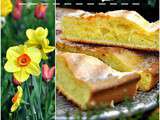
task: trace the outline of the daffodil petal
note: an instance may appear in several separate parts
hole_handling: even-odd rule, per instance
[[[17,62],[11,61],[7,61],[4,67],[7,72],[16,72],[20,71],[20,67],[15,63]]]
[[[19,57],[24,51],[24,49],[23,45],[19,45],[19,46],[10,47],[7,51],[6,58],[9,59],[16,60],[18,56]]]
[[[19,96],[22,97],[23,90],[20,85],[19,87],[18,85],[17,89],[18,89]]]
[[[54,51],[55,47],[49,46],[47,48],[43,48],[44,53],[50,53],[50,52]]]
[[[19,86],[17,88],[18,90],[12,99],[13,104],[14,103],[19,102],[20,104],[22,97],[23,93],[23,89]]]
[[[42,42],[42,48],[44,53],[48,53],[53,51],[54,49],[54,47],[53,46],[49,46],[49,40],[48,39],[44,39]]]
[[[41,52],[38,48],[33,47],[29,47],[29,49],[28,47],[26,51],[25,51],[27,55],[30,55],[28,56],[32,59],[30,60],[36,63],[40,63],[42,57]]]
[[[19,71],[14,73],[14,76],[17,80],[18,81],[22,83],[28,79],[29,78],[29,74],[23,69],[22,69]]]
[[[25,45],[30,46],[28,47],[33,46],[38,46],[39,45],[39,41],[38,41],[35,39],[32,39],[28,40],[26,43],[25,41]]]
[[[35,31],[36,36],[34,36],[38,39],[42,40],[46,38],[48,34],[48,29],[44,29],[43,27],[38,27]]]
[[[18,89],[17,94],[18,94],[16,102],[19,102],[20,104],[23,94],[23,89],[19,86],[16,88]]]
[[[26,71],[30,74],[37,76],[40,74],[40,68],[39,64],[35,63],[36,62],[32,62],[27,66]]]
[[[11,107],[11,112],[12,112],[16,111],[20,104],[21,103],[18,102],[14,103]]]
[[[43,60],[47,60],[48,58],[47,54],[42,51],[41,54],[42,52],[42,58]]]
[[[41,45],[42,43],[42,47],[46,47],[49,46],[49,40],[48,39],[44,39],[40,42],[42,42]]]
[[[11,0],[2,0],[0,1],[1,5],[0,4],[1,8],[1,16],[5,17],[12,11],[13,7]]]
[[[19,87],[18,85],[17,89],[18,89],[16,93],[12,99],[13,105],[11,107],[11,112],[14,112],[16,109],[17,111],[17,109],[20,105],[22,99],[23,91],[23,90],[20,85]]]
[[[27,29],[26,34],[26,35],[30,41],[30,39],[35,39],[35,30],[31,29]]]

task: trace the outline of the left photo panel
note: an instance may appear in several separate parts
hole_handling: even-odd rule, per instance
[[[54,119],[55,113],[55,50],[55,4],[55,0],[0,0],[1,6],[1,43],[1,119],[4,120],[49,120]]]

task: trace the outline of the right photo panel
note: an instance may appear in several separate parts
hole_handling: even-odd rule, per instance
[[[55,105],[56,107],[55,120],[61,120],[115,120],[159,120],[159,35],[160,31],[159,10],[159,0],[56,0],[56,48],[55,54],[56,64],[56,101]]]

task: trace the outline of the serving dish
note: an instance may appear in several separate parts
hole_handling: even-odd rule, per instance
[[[90,119],[94,119],[98,117],[98,118],[103,120],[103,119],[107,120],[113,118],[117,118],[123,116],[131,116],[141,112],[141,113],[154,109],[157,105],[158,107],[158,98],[159,88],[159,84],[157,84],[157,86],[153,89],[151,91],[147,92],[138,91],[137,95],[136,95],[132,101],[125,101],[121,103],[114,105],[114,107],[110,107],[102,108],[99,113],[95,113],[95,111],[94,109],[90,111],[91,116]],[[81,117],[85,119],[87,118],[87,111],[83,112],[79,110],[77,106],[73,105],[70,101],[67,101],[65,97],[60,94],[57,94],[56,97],[56,116],[57,120],[59,120],[66,119],[67,117],[72,120],[73,119],[76,117],[76,114],[81,113]]]
[[[56,119],[58,120],[69,119],[73,120],[78,117],[79,118],[87,119],[88,117],[91,119],[96,119],[98,116],[98,119],[105,119],[109,120],[113,118],[117,118],[130,116],[134,115],[138,113],[143,113],[151,110],[158,106],[158,100],[159,88],[159,84],[157,84],[151,91],[147,92],[138,91],[137,95],[131,101],[129,100],[124,100],[126,101],[113,105],[113,103],[111,108],[110,106],[106,107],[102,106],[101,108],[94,109],[87,111],[83,111],[81,110],[75,105],[71,102],[66,99],[63,95],[58,92],[57,91],[56,100]],[[72,9],[58,9],[57,12],[56,23],[57,29],[56,27],[57,36],[57,40],[59,36],[58,35],[62,32],[61,29],[60,25],[61,17],[66,14],[75,11]]]

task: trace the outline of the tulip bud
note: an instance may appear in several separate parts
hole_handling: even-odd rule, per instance
[[[35,7],[34,16],[38,19],[44,19],[46,14],[47,6],[40,3],[41,4],[39,4]]]
[[[48,79],[52,80],[53,76],[55,72],[55,67],[54,66],[52,67],[51,68],[48,72]]]
[[[22,12],[22,5],[19,4],[22,3],[22,0],[16,0],[15,6],[13,12],[13,17],[15,20],[19,20],[21,18]]]
[[[15,20],[19,20],[21,17],[21,11],[17,8],[15,7],[13,11],[13,17]]]
[[[20,85],[21,83],[17,80],[16,79],[13,75],[12,80],[13,84],[16,86]]]
[[[16,0],[15,7],[20,10],[22,10],[22,5],[19,3],[22,3],[22,0]]]
[[[43,64],[42,67],[42,77],[44,81],[48,82],[52,80],[55,70],[55,67],[54,66],[50,69],[48,65],[47,64]]]

